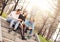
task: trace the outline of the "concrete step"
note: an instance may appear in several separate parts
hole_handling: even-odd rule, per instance
[[[2,30],[2,35],[4,42],[38,42],[36,41],[35,41],[35,37],[33,37],[30,39],[25,40],[21,40],[20,36],[21,35],[13,31],[9,33],[8,34],[9,23],[8,23],[4,20],[0,20],[2,21],[1,24],[2,28],[1,26]],[[16,35],[15,36],[15,34],[16,34]]]
[[[3,20],[1,20],[2,22],[1,21],[1,26],[8,28],[9,28],[9,23]]]
[[[3,28],[2,31],[3,32],[8,33],[8,31],[9,29],[3,27],[1,28]],[[9,34],[13,35],[15,32],[13,31],[9,33]]]
[[[7,28],[5,28],[1,31],[11,35],[19,37],[17,36],[19,36],[21,35],[17,33],[13,31],[12,30],[9,34],[7,29],[6,31],[5,29]]]
[[[18,38],[14,38],[16,39],[14,41],[4,37],[3,40],[5,42],[37,42],[32,39],[22,40]]]
[[[3,42],[15,42],[6,38],[3,38]]]
[[[38,42],[32,39],[30,39],[26,41],[29,42]]]
[[[17,39],[16,37],[15,42],[27,42],[27,40],[22,40],[18,38]]]
[[[17,38],[13,41],[6,38],[3,38],[3,41],[6,42],[28,42],[26,40],[22,40]]]
[[[36,41],[31,38],[32,39],[22,40],[18,38],[17,39],[16,37],[15,42],[20,42],[18,41],[23,42],[38,42]]]
[[[4,28],[2,30],[2,36],[9,39],[14,40],[14,37],[19,38],[20,36],[20,34],[16,33],[13,31],[9,33],[8,34],[8,29]]]
[[[15,38],[15,36],[9,34],[4,32],[2,32],[2,37],[4,37],[11,40],[15,40],[14,36]]]
[[[3,37],[13,41],[15,40],[16,42],[21,41],[22,42],[24,41],[19,38],[20,35],[19,34],[15,35],[14,34],[14,33],[15,32],[8,33],[6,28],[3,28],[2,33],[2,35]],[[34,40],[36,39],[33,37],[30,39],[26,39],[28,40],[23,42],[38,42]],[[12,35],[11,33],[12,33],[13,33]]]
[[[6,27],[2,26],[3,29],[1,30],[3,31],[7,33],[8,33],[9,28],[5,28],[7,27],[5,26]],[[16,32],[12,30],[13,31],[9,33],[13,35],[15,34],[20,35],[17,31],[19,30],[16,31]]]

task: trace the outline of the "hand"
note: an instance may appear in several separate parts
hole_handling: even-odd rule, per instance
[[[18,21],[22,21],[22,19],[18,19]]]
[[[29,28],[30,29],[32,29],[31,25]]]
[[[21,23],[20,27],[23,28],[23,25]]]

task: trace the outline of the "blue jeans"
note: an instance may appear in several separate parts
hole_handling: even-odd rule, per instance
[[[26,27],[25,33],[26,31],[26,34],[28,29],[29,31],[30,36],[31,35],[33,31],[33,29],[29,29],[29,27]]]
[[[31,28],[29,34],[32,34],[33,30]]]
[[[20,21],[18,21],[12,18],[7,18],[7,21],[10,22],[10,27],[11,29],[13,25],[15,25],[14,28],[15,31],[18,27],[20,23]]]

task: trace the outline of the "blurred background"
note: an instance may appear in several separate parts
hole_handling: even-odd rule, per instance
[[[28,12],[28,18],[32,17],[33,18],[35,19],[35,30],[36,32],[47,40],[51,40],[53,42],[60,42],[60,0],[0,0],[0,16],[4,17],[5,19],[9,13],[14,10],[18,9],[22,9],[22,11],[27,10]]]

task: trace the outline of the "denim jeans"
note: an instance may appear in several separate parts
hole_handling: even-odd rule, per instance
[[[33,29],[29,29],[29,27],[26,27],[25,33],[26,31],[26,34],[28,29],[29,31],[30,36],[31,35],[33,31]]]
[[[32,34],[32,30],[33,31],[31,28],[29,34]]]
[[[15,25],[14,28],[15,31],[18,27],[20,23],[20,21],[18,21],[12,18],[7,18],[7,21],[10,22],[10,27],[11,29],[13,25]]]

